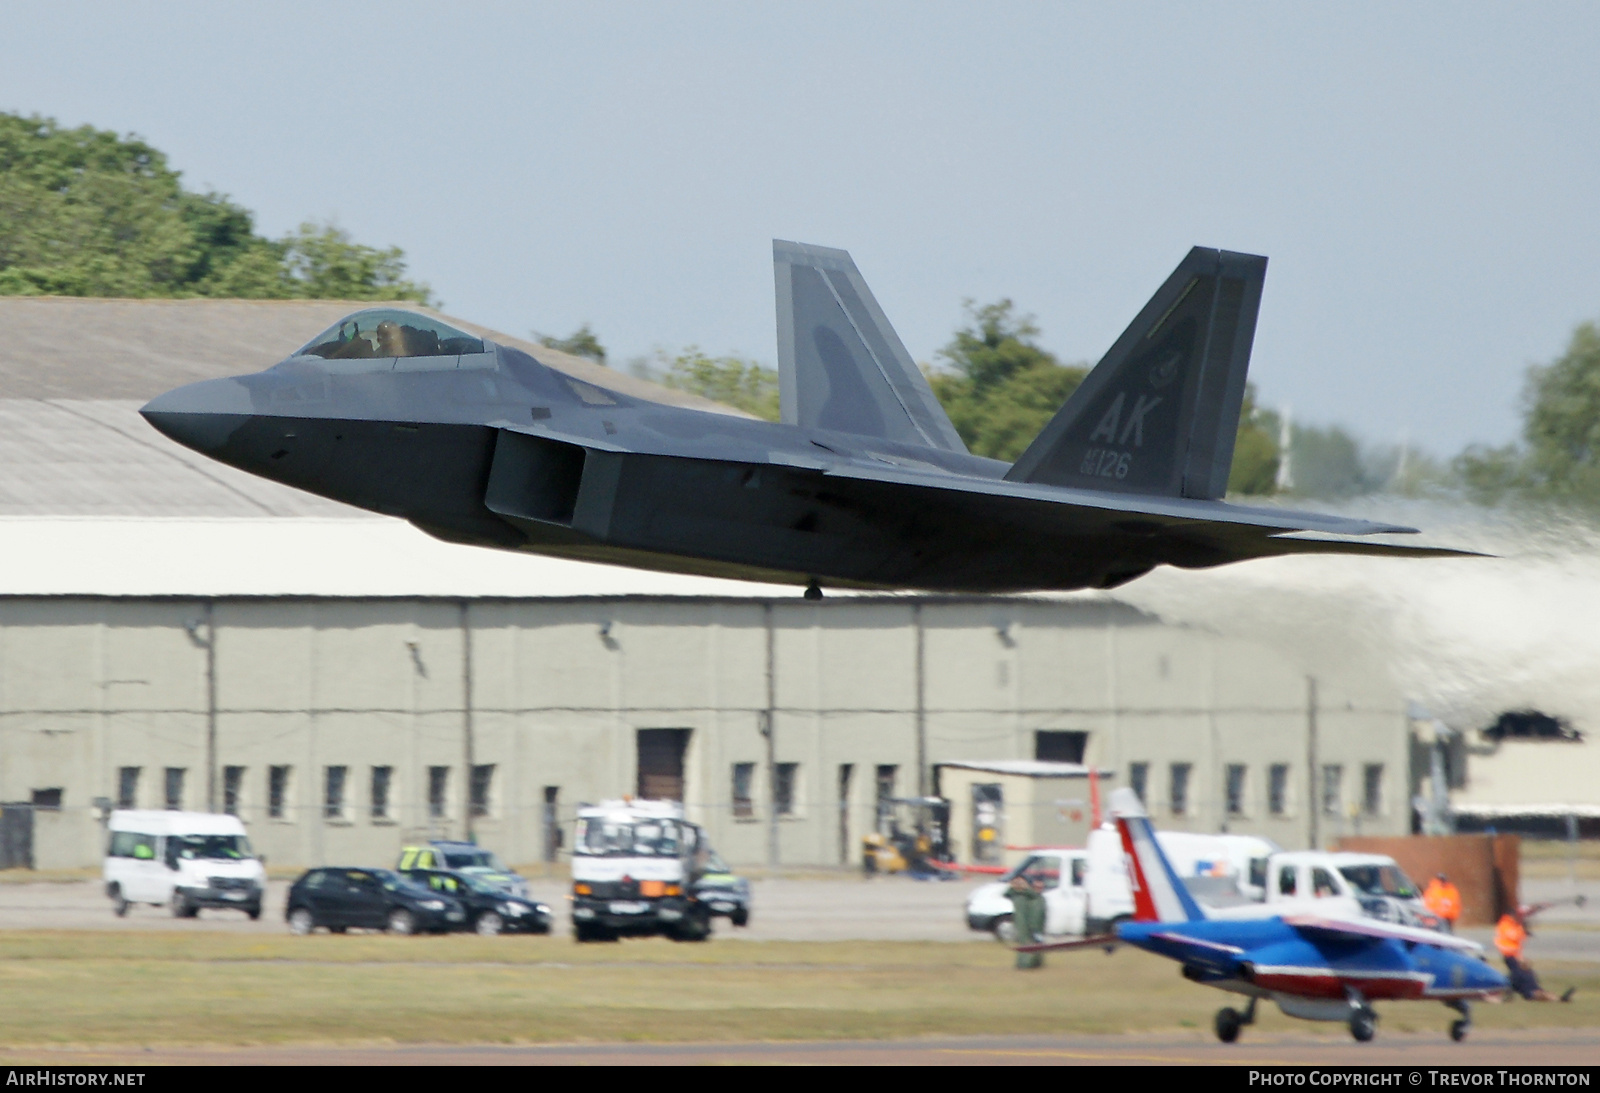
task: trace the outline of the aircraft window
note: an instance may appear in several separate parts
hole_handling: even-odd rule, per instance
[[[1293,866],[1285,866],[1280,869],[1279,880],[1279,894],[1286,896],[1295,896],[1297,889],[1297,869]]]
[[[1338,886],[1331,875],[1324,869],[1320,867],[1315,867],[1312,873],[1312,886],[1315,897],[1319,898],[1337,896],[1339,892]]]
[[[1340,868],[1341,873],[1351,885],[1363,894],[1375,896],[1392,896],[1404,899],[1417,898],[1416,888],[1396,865],[1369,865],[1345,866]]]
[[[373,359],[398,357],[449,356],[486,353],[486,347],[482,340],[439,321],[413,312],[385,309],[372,309],[347,316],[296,352],[295,356],[315,356],[330,360]]]

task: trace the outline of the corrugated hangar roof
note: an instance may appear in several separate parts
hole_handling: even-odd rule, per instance
[[[0,595],[140,595],[499,596],[733,595],[794,594],[794,590],[639,571],[461,546],[435,541],[409,525],[246,474],[181,447],[151,428],[136,412],[147,399],[185,383],[261,370],[270,366],[343,316],[371,302],[325,301],[150,300],[0,297],[0,517]],[[474,324],[441,315],[464,329],[529,352],[549,366],[628,395],[662,403],[735,414],[741,412]]]
[[[257,371],[270,366],[348,313],[372,303],[343,301],[154,300],[0,297],[0,474],[0,515],[227,517],[363,515],[345,506],[251,476],[201,457],[161,436],[137,415],[139,405],[158,394],[189,382]],[[740,411],[447,315],[445,320],[496,341],[525,350],[549,366],[628,395],[671,405],[735,414]]]
[[[471,322],[407,302],[382,305],[373,301],[269,301],[197,299],[167,300],[0,296],[0,398],[65,399],[120,399],[145,401],[182,384],[258,371],[271,366],[352,311],[375,306],[396,306],[424,312],[491,340],[529,352],[544,364],[595,384],[650,401],[736,415],[742,412],[683,391],[674,390]]]
[[[363,516],[360,510],[254,476],[206,458],[171,441],[148,425],[137,413],[141,401],[0,398],[0,516],[238,517]]]

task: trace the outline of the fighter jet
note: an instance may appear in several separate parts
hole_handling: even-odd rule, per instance
[[[348,316],[265,372],[178,387],[143,406],[144,418],[170,438],[229,465],[359,507],[400,517],[443,540],[642,568],[797,585],[817,599],[823,586],[965,592],[1113,588],[1162,564],[1197,569],[1272,555],[1322,553],[1422,556],[1458,552],[1343,538],[1412,529],[1347,518],[1233,504],[1224,501],[1267,259],[1212,249],[1194,248],[1014,465],[969,453],[846,251],[775,240],[781,422],[654,403],[584,380],[421,313],[375,308]]]
[[[1138,795],[1126,787],[1113,791],[1110,805],[1122,838],[1135,905],[1133,920],[1119,922],[1113,934],[1059,943],[1017,946],[1025,952],[1132,945],[1179,962],[1185,979],[1247,997],[1243,1012],[1226,1006],[1215,1015],[1214,1032],[1224,1042],[1235,1042],[1243,1026],[1254,1023],[1258,1000],[1271,1000],[1289,1017],[1344,1022],[1357,1042],[1373,1039],[1377,1018],[1371,1000],[1436,1000],[1460,1014],[1449,1026],[1451,1038],[1460,1042],[1471,1028],[1470,1002],[1498,995],[1508,989],[1507,979],[1482,959],[1482,946],[1468,939],[1368,918],[1336,918],[1308,908],[1294,913],[1209,915],[1185,888],[1159,845]]]

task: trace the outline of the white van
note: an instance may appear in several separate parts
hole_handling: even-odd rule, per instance
[[[261,915],[266,879],[263,863],[253,854],[243,825],[236,816],[186,812],[121,810],[112,812],[109,824],[110,840],[102,874],[117,916],[125,915],[130,904],[169,905],[175,917],[193,917],[201,907],[239,909],[255,920]]]
[[[1198,899],[1210,898],[1213,903],[1265,900],[1267,894],[1268,862],[1271,857],[1282,852],[1282,848],[1272,840],[1250,835],[1220,834],[1162,831],[1157,834],[1158,842],[1175,870]]]

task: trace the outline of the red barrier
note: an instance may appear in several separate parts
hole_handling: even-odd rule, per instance
[[[942,870],[993,875],[1002,875],[1009,871],[1008,867],[1002,866],[997,866],[940,862],[929,859],[929,865]]]

